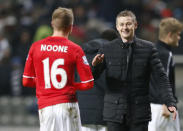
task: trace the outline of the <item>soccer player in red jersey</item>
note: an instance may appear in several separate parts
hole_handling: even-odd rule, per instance
[[[36,94],[38,101],[39,112],[40,126],[40,131],[80,131],[80,127],[81,125],[78,105],[75,92],[78,90],[87,90],[93,87],[93,78],[90,67],[83,51],[79,46],[67,39],[72,29],[73,21],[73,14],[72,10],[65,8],[58,7],[54,12],[53,11],[51,24],[53,28],[53,35],[37,42],[33,43],[29,51],[24,70],[23,77],[23,86],[28,87],[36,87]],[[76,68],[81,78],[81,83],[74,83],[74,74]]]

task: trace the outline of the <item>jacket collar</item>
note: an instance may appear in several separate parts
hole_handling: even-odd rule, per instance
[[[162,41],[158,40],[158,44],[163,47],[171,51],[171,46]]]
[[[136,37],[134,37],[134,38],[131,42],[125,43],[123,42],[121,38],[120,39],[120,43],[122,44],[119,44],[123,47],[121,48],[128,48],[134,44],[136,39]]]

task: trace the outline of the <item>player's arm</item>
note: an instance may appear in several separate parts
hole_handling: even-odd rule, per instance
[[[33,51],[33,46],[31,46],[31,47],[28,54],[25,65],[24,70],[22,81],[23,86],[26,87],[35,87],[36,85],[36,79],[35,81],[36,77],[33,63],[33,59],[32,55]]]
[[[91,82],[83,83],[74,83],[74,88],[75,86],[76,90],[82,90],[82,91],[91,89],[94,85],[94,81],[89,81]]]
[[[87,90],[92,88],[94,84],[94,81],[90,66],[89,65],[89,64],[85,55],[82,49],[80,47],[80,49],[76,55],[77,56],[76,59],[76,64],[77,70],[79,74],[81,82],[79,83],[75,83],[74,85],[77,91],[78,90]]]
[[[35,88],[36,85],[35,78],[29,78],[23,77],[22,82],[23,86],[26,87],[30,87]]]

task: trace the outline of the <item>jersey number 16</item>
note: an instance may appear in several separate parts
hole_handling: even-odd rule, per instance
[[[67,81],[67,75],[66,71],[62,68],[58,68],[59,65],[64,65],[64,59],[56,59],[51,66],[51,70],[50,70],[49,69],[49,58],[47,58],[42,61],[43,62],[44,74],[45,88],[47,89],[51,88],[51,84],[50,81],[51,81],[53,85],[56,89],[60,89],[64,87],[66,85]],[[61,76],[61,80],[60,82],[58,81],[56,76],[59,75]],[[50,77],[50,72],[51,71],[51,80]]]

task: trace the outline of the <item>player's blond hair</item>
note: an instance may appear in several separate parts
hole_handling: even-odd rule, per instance
[[[171,17],[166,18],[162,19],[159,25],[159,39],[161,39],[167,36],[168,33],[172,33],[173,34],[179,32],[181,32],[183,29],[183,25],[180,21],[175,18]]]
[[[73,24],[73,20],[74,18],[72,9],[65,8],[59,7],[56,9],[55,9],[52,15],[52,24],[53,28],[56,28],[57,30],[61,30],[65,31],[66,30]]]

